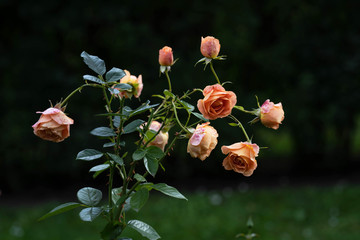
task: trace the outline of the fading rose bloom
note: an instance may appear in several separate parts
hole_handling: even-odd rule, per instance
[[[256,168],[257,164],[255,157],[257,157],[259,152],[259,146],[256,144],[252,144],[248,142],[240,142],[227,146],[222,146],[221,149],[223,154],[228,154],[226,158],[223,161],[223,165],[226,170],[232,170],[239,173],[243,174],[245,176],[251,176]]]
[[[214,85],[208,86],[203,90],[204,99],[198,100],[197,106],[199,110],[203,115],[206,119],[212,120],[225,117],[229,115],[236,104],[237,100],[235,93],[231,91],[226,91],[219,83]]]
[[[163,152],[165,147],[165,146],[168,142],[169,135],[168,132],[166,132],[160,131],[158,135],[147,145],[152,146],[154,146],[159,147]],[[152,121],[150,125],[149,130],[153,130],[157,132],[161,128],[162,124],[156,121]]]
[[[174,61],[173,56],[172,48],[168,47],[169,46],[164,46],[163,48],[159,50],[159,64],[162,66],[172,66]]]
[[[140,96],[143,88],[142,75],[140,75],[137,77],[133,75],[130,75],[130,72],[126,70],[124,70],[126,75],[121,79],[120,78],[120,83],[123,83],[131,85],[133,87],[131,91],[131,92],[125,90],[121,91],[119,90],[121,89],[114,88],[116,89],[120,91],[120,92],[118,95],[121,97],[130,98],[134,95],[137,99]]]
[[[214,58],[218,56],[220,49],[221,44],[220,46],[219,40],[211,36],[208,36],[204,38],[202,36],[201,41],[201,43],[200,50],[203,56],[207,58]]]
[[[199,124],[197,125],[196,129],[191,137],[188,142],[187,151],[194,158],[198,158],[203,161],[208,157],[217,144],[217,139],[218,135],[217,131],[213,127],[208,124],[210,124],[208,121],[207,123]]]
[[[263,103],[263,104],[260,109],[260,119],[263,125],[270,128],[275,129],[275,130],[279,128],[279,124],[284,120],[284,112],[282,106],[282,104],[280,103],[275,104],[268,99]]]
[[[45,140],[56,142],[61,142],[66,138],[70,136],[70,125],[74,123],[72,119],[68,117],[60,110],[56,108],[49,108],[43,112],[36,112],[42,114],[40,118],[32,127],[34,130],[34,134],[41,138]]]

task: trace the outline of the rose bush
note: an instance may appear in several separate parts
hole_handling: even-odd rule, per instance
[[[174,64],[172,48],[166,46],[159,50],[160,73],[165,75],[169,87],[160,93],[152,95],[161,101],[151,105],[149,99],[133,109],[136,102],[129,103],[133,95],[138,99],[143,89],[142,74],[138,77],[131,75],[129,71],[114,67],[108,71],[103,60],[96,56],[83,52],[81,56],[90,69],[97,74],[83,76],[84,83],[72,92],[62,101],[55,106],[44,111],[37,123],[33,125],[34,133],[42,139],[58,142],[62,141],[69,136],[70,126],[74,121],[65,115],[61,109],[75,93],[79,92],[85,87],[92,87],[101,90],[105,104],[105,112],[99,115],[105,117],[109,123],[105,126],[97,127],[90,131],[91,135],[99,137],[103,141],[102,150],[94,149],[84,149],[77,154],[76,159],[89,162],[96,160],[97,164],[90,169],[94,178],[105,173],[108,180],[106,184],[108,194],[103,194],[100,190],[90,187],[81,188],[77,194],[78,202],[65,203],[55,208],[41,218],[42,219],[76,208],[81,207],[79,215],[82,221],[90,222],[100,216],[108,222],[100,233],[102,240],[129,239],[121,236],[124,229],[128,227],[137,231],[145,237],[151,240],[156,240],[160,238],[159,234],[148,224],[136,219],[127,219],[132,215],[126,213],[131,210],[138,212],[145,204],[151,191],[158,191],[175,198],[186,199],[177,189],[164,183],[153,183],[159,170],[165,170],[162,160],[168,155],[175,145],[175,141],[188,138],[187,151],[191,157],[204,161],[217,146],[219,134],[216,129],[210,126],[209,120],[213,120],[226,117],[230,126],[240,128],[246,140],[227,146],[222,146],[221,151],[227,155],[222,164],[226,170],[232,170],[245,176],[252,175],[257,166],[256,158],[259,152],[259,147],[249,138],[243,125],[231,112],[234,108],[248,114],[257,116],[251,123],[261,120],[265,126],[277,128],[283,119],[284,114],[281,104],[274,104],[267,100],[262,107],[251,111],[246,110],[241,106],[236,106],[237,98],[234,92],[225,90],[213,66],[213,61],[224,60],[224,57],[218,56],[220,49],[219,40],[213,37],[206,37],[201,40],[201,52],[205,57],[198,61],[210,66],[212,72],[218,84],[206,86],[203,90],[196,88],[179,95],[172,91],[169,73]],[[200,113],[195,111],[195,106],[188,102],[200,90],[204,97],[196,102]],[[135,142],[131,142],[133,138],[128,135],[134,133]],[[107,196],[106,202],[102,201],[103,196]]]

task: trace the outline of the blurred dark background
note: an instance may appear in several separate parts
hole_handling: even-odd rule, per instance
[[[106,183],[105,177],[94,181],[88,171],[94,164],[76,161],[75,156],[81,149],[92,148],[101,150],[102,142],[88,133],[106,121],[93,115],[104,112],[101,94],[95,89],[85,89],[70,100],[66,111],[75,122],[71,129],[71,137],[60,144],[44,141],[33,135],[31,126],[40,118],[35,112],[49,108],[49,100],[55,103],[82,84],[82,75],[93,74],[83,62],[80,53],[84,50],[105,60],[108,71],[113,66],[128,70],[134,75],[143,74],[144,88],[142,101],[149,98],[154,104],[160,100],[150,97],[167,87],[166,78],[159,77],[158,50],[165,45],[171,46],[178,61],[171,71],[173,87],[178,95],[188,89],[204,87],[215,82],[210,70],[203,71],[203,66],[193,66],[202,57],[199,50],[201,36],[214,36],[220,40],[221,46],[220,54],[227,55],[227,60],[214,63],[221,80],[234,83],[226,86],[237,94],[238,104],[250,109],[256,106],[255,94],[259,97],[261,103],[269,98],[276,103],[282,102],[285,112],[285,120],[277,131],[266,128],[259,124],[245,127],[257,145],[270,147],[261,151],[258,160],[258,168],[250,179],[223,169],[220,147],[244,140],[241,130],[228,126],[226,118],[213,123],[220,133],[218,146],[205,162],[190,157],[186,152],[186,141],[178,143],[173,154],[165,163],[166,175],[158,173],[166,181],[191,183],[192,179],[210,182],[232,181],[237,182],[250,181],[281,183],[277,179],[292,181],[308,179],[327,180],[345,178],[358,180],[360,161],[360,32],[360,1],[326,1],[280,0],[258,1],[245,0],[237,1],[202,1],[198,0],[166,1],[31,1],[1,0],[0,5],[1,13],[0,50],[0,104],[1,108],[0,141],[0,189],[4,193],[53,188],[58,189],[88,183],[93,185]],[[234,112],[245,123],[251,120],[250,116]],[[200,93],[189,101],[194,104],[201,97]]]

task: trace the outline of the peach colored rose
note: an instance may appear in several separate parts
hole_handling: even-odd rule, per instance
[[[172,48],[168,47],[169,46],[164,46],[163,48],[159,50],[159,64],[162,66],[169,66],[173,65],[173,61],[174,63]]]
[[[237,100],[235,93],[231,91],[226,91],[219,83],[214,85],[208,86],[203,90],[204,99],[198,100],[197,106],[199,110],[203,115],[206,119],[212,120],[225,117],[229,115],[236,104]]]
[[[164,150],[165,146],[168,142],[169,135],[168,132],[166,132],[160,131],[158,135],[147,145],[152,146],[154,146],[159,147],[163,152]],[[156,121],[152,121],[150,125],[149,130],[153,130],[157,132],[161,128],[162,124]]]
[[[280,103],[275,104],[268,99],[263,103],[263,104],[260,109],[260,119],[263,125],[267,127],[275,129],[275,130],[279,128],[279,123],[280,125],[284,118],[284,112],[282,106],[282,104]]]
[[[56,108],[49,108],[43,112],[36,112],[42,114],[39,120],[32,126],[34,130],[34,134],[41,138],[45,140],[56,142],[61,142],[66,138],[70,136],[70,126],[74,121],[70,118],[65,115],[62,111]]]
[[[217,139],[218,135],[217,131],[213,127],[209,125],[210,123],[208,122],[200,125],[198,124],[191,138],[189,139],[187,148],[187,152],[194,158],[198,158],[203,161],[204,160],[208,157],[217,144]]]
[[[239,173],[243,174],[245,176],[251,176],[256,168],[257,164],[255,157],[257,157],[259,152],[259,146],[256,144],[252,144],[248,142],[240,142],[227,146],[222,146],[221,149],[223,154],[228,154],[226,158],[223,161],[223,165],[226,170],[232,170]]]
[[[121,79],[120,78],[120,83],[123,83],[131,85],[133,87],[131,91],[130,92],[125,90],[124,91],[120,91],[119,96],[121,97],[130,98],[134,95],[137,99],[140,96],[143,88],[142,75],[140,75],[137,77],[133,75],[130,75],[130,72],[126,70],[124,70],[126,75]],[[119,90],[121,89],[116,89]]]
[[[219,40],[211,36],[208,36],[204,38],[202,36],[201,41],[201,45],[200,50],[203,56],[207,58],[214,58],[218,56],[220,49],[221,44],[220,46]]]

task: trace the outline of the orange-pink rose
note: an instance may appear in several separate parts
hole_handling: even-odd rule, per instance
[[[169,66],[173,65],[173,61],[174,63],[172,48],[168,47],[169,46],[164,46],[163,48],[159,50],[159,64],[162,66]]]
[[[197,106],[199,110],[203,115],[206,119],[212,120],[225,117],[229,115],[236,104],[237,100],[235,93],[231,91],[226,91],[219,83],[214,85],[208,86],[203,90],[204,99],[198,100]]]
[[[218,56],[220,49],[221,44],[220,46],[219,40],[211,36],[208,36],[204,38],[202,36],[201,41],[201,43],[200,50],[203,56],[207,58],[214,58]]]
[[[232,170],[245,176],[251,176],[256,168],[257,164],[255,157],[257,157],[259,152],[259,147],[257,144],[253,144],[248,142],[241,142],[226,146],[222,146],[221,150],[222,150],[223,154],[228,154],[226,158],[223,161],[223,165],[226,170]]]
[[[260,119],[263,125],[267,127],[275,129],[275,130],[279,128],[279,123],[280,125],[284,118],[284,112],[282,106],[282,104],[280,103],[275,104],[268,99],[263,103],[263,104],[260,109]]]
[[[39,120],[32,126],[34,130],[34,134],[41,138],[45,140],[56,142],[61,142],[66,138],[70,136],[70,125],[74,123],[72,119],[68,117],[60,110],[56,108],[49,108],[43,112],[36,112],[42,114]]]
[[[134,95],[137,99],[140,96],[143,88],[142,75],[140,75],[137,77],[133,75],[131,75],[129,71],[125,70],[124,70],[126,75],[121,79],[120,78],[120,83],[128,84],[132,86],[132,87],[131,91],[129,91],[117,89],[118,90],[120,91],[119,95],[121,97],[130,98]]]
[[[189,139],[187,148],[187,152],[194,158],[198,158],[203,161],[204,160],[208,157],[217,144],[217,139],[218,135],[217,131],[213,127],[209,125],[210,123],[208,122],[206,123],[197,125],[197,126],[191,138]]]
[[[160,131],[158,135],[147,145],[152,146],[154,146],[159,147],[163,152],[164,150],[165,146],[168,142],[169,136],[168,132],[166,132]],[[162,124],[157,121],[152,121],[150,125],[149,130],[152,130],[157,132],[161,128]]]

